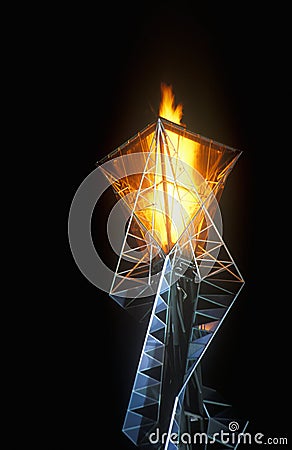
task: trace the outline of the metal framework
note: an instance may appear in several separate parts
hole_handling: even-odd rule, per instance
[[[207,349],[243,286],[244,281],[222,238],[221,219],[218,203],[227,177],[242,152],[191,132],[184,127],[159,117],[156,122],[150,125],[105,158],[113,159],[119,156],[139,153],[143,155],[145,163],[143,173],[128,175],[122,165],[115,168],[115,173],[105,172],[118,196],[123,199],[129,214],[124,240],[122,244],[110,292],[110,296],[124,308],[135,314],[138,319],[147,323],[145,337],[122,430],[132,442],[140,448],[173,450],[178,449],[208,448],[208,442],[195,443],[179,438],[184,435],[193,436],[197,433],[203,433],[211,439],[219,430],[229,431],[228,424],[232,418],[232,407],[219,397],[217,392],[202,383],[201,362]],[[209,448],[236,448],[237,442],[225,445],[217,439],[218,447],[213,444]],[[240,425],[237,433],[243,432],[247,425],[246,421],[237,421]],[[159,430],[159,438],[154,443],[149,437]]]

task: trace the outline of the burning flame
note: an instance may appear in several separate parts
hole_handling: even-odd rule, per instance
[[[172,90],[172,86],[162,82],[161,85],[161,101],[159,111],[159,116],[160,116],[177,124],[181,124],[181,120],[183,115],[183,106],[181,103],[175,106],[175,98]]]
[[[155,233],[163,249],[167,252],[176,242],[199,207],[199,204],[195,202],[194,196],[182,185],[181,186],[169,180],[173,179],[173,169],[169,156],[169,149],[167,149],[167,144],[159,143],[159,155],[160,167],[158,167],[160,174],[155,174],[156,195],[156,201],[155,202],[158,208],[150,213],[154,215],[154,223]],[[172,86],[165,83],[161,83],[161,101],[159,109],[159,116],[180,125],[183,114],[183,104],[175,104],[175,97],[172,90]],[[190,167],[194,167],[195,159],[195,151],[198,144],[182,136],[178,147],[177,155],[172,155]],[[169,131],[167,133],[171,142],[176,143],[178,138],[176,133]],[[168,163],[161,164],[166,159],[168,159]],[[162,175],[164,169],[164,178]]]
[[[193,236],[197,236],[192,246],[199,252],[203,252],[202,244],[198,243],[204,240],[198,238],[199,234],[204,232],[204,215],[202,211],[202,201],[206,202],[211,190],[216,194],[219,177],[224,176],[228,168],[232,164],[232,160],[225,166],[220,167],[220,161],[224,157],[224,153],[212,148],[211,140],[208,146],[183,131],[185,126],[182,122],[183,110],[183,104],[175,105],[175,97],[172,90],[172,86],[161,82],[161,101],[159,107],[159,116],[171,122],[165,128],[157,123],[156,130],[146,134],[144,138],[139,135],[139,143],[138,147],[132,143],[127,145],[126,152],[134,152],[138,148],[144,152],[150,151],[151,155],[145,167],[148,175],[141,179],[140,173],[127,178],[122,165],[119,180],[115,184],[116,189],[122,197],[129,192],[133,192],[133,197],[129,197],[127,201],[131,210],[135,205],[135,215],[161,248],[167,254],[182,236],[182,249],[184,240],[183,234],[192,220],[196,217],[192,230]],[[138,202],[136,198],[138,187],[140,191]],[[182,129],[178,132],[178,126],[171,126],[171,123],[176,124]]]

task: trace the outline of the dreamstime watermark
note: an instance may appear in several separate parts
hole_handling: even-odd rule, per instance
[[[145,175],[145,162],[150,154],[140,153],[133,153],[120,156],[109,160],[99,166],[86,177],[77,190],[71,204],[68,221],[68,233],[70,246],[73,257],[81,272],[93,285],[110,294],[115,274],[103,261],[93,243],[91,232],[91,219],[95,206],[103,194],[113,183],[125,177],[137,176],[142,182]],[[220,244],[214,247],[214,243],[222,238],[222,219],[220,209],[214,193],[202,175],[196,170],[177,158],[173,158],[173,165],[180,168],[178,175],[179,181],[169,179],[170,183],[177,183],[187,191],[193,191],[201,205],[206,222],[206,256],[210,250],[212,254],[212,261],[205,262],[202,256],[197,263],[201,278],[206,276],[211,270],[220,249]],[[107,237],[114,253],[126,260],[129,260],[129,251],[133,261],[133,255],[147,263],[155,254],[155,249],[152,245],[151,253],[149,258],[149,244],[153,237],[145,235],[146,246],[135,251],[129,247],[126,238],[128,222],[132,220],[134,210],[139,211],[145,209],[145,192],[142,202],[136,202],[141,192],[140,187],[130,193],[130,200],[126,196],[118,201],[114,206],[108,217],[107,232]],[[146,297],[154,292],[159,283],[162,271],[148,275],[148,290],[145,284],[145,279],[128,276],[123,279],[123,292],[119,292],[120,297],[124,296],[128,297],[131,290],[135,290],[135,297]],[[181,211],[185,221],[190,223],[192,218],[176,194],[170,191],[160,191],[160,196],[167,197],[174,210]],[[173,269],[170,284],[174,284],[181,276],[186,268],[178,267],[177,271]],[[174,230],[178,228],[178,221],[183,220],[174,213],[169,219]],[[156,205],[152,198],[151,210],[165,215],[167,211],[162,211],[158,201]],[[157,168],[154,177],[163,177]],[[204,201],[198,192],[199,188],[204,194]],[[154,184],[150,189],[155,197]],[[132,210],[126,207],[125,204],[131,204]],[[136,287],[142,286],[139,293]],[[181,176],[184,171],[187,177]],[[151,203],[151,195],[147,201]],[[124,212],[128,210],[128,217]],[[212,209],[212,218],[209,210]]]
[[[157,444],[159,443],[163,445],[171,443],[175,445],[182,444],[211,444],[220,443],[224,445],[253,444],[260,445],[264,444],[271,445],[288,445],[288,437],[266,437],[262,432],[255,433],[254,435],[246,431],[238,432],[240,427],[238,423],[233,421],[228,424],[228,431],[221,430],[210,435],[204,432],[197,432],[192,434],[184,431],[182,434],[174,433],[160,433],[159,427],[149,435],[149,442],[152,444]]]

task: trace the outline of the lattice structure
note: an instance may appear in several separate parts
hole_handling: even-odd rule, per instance
[[[201,377],[200,363],[214,336],[243,286],[243,279],[222,238],[221,219],[218,203],[227,177],[239,157],[241,152],[188,131],[183,127],[161,118],[154,122],[106,158],[115,160],[118,156],[141,154],[143,159],[143,171],[137,174],[128,175],[124,165],[116,165],[114,170],[105,172],[118,196],[122,198],[130,213],[111,289],[110,296],[122,306],[136,315],[139,320],[148,320],[145,338],[122,431],[140,448],[175,449],[196,449],[192,443],[183,443],[178,439],[184,433],[204,432],[211,437],[218,429],[226,430],[231,417],[229,411],[231,407],[219,398],[215,391],[204,386]],[[157,429],[165,438],[154,444],[150,442],[149,437]],[[247,427],[244,421],[237,433]],[[170,437],[175,435],[179,436],[176,443]],[[221,448],[233,448],[237,446],[225,446]]]

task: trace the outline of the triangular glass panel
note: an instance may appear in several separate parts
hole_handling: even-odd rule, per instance
[[[210,334],[207,334],[199,338],[194,341],[195,344],[202,344],[206,345],[210,339],[213,335],[213,333],[208,333]]]
[[[164,346],[160,346],[156,348],[153,348],[145,353],[148,353],[146,354],[161,362],[163,361],[164,351]]]
[[[129,405],[129,409],[133,410],[152,404],[156,402],[157,401],[152,398],[147,397],[144,395],[140,394],[136,392],[132,392],[132,393]]]
[[[159,312],[166,310],[168,306],[160,295],[158,297],[157,304],[155,308],[155,313],[157,314]]]
[[[133,422],[130,417],[131,416],[135,416],[140,418],[139,426],[142,427],[148,426],[148,427],[153,425],[155,423],[153,420],[146,417],[141,416],[140,414],[136,414],[136,412],[128,410],[127,413],[126,417],[128,426],[124,426],[123,428],[131,428],[131,421],[133,424]],[[135,426],[134,424],[133,428]],[[126,423],[126,420],[125,421]]]
[[[131,428],[140,426],[142,422],[143,418],[140,414],[137,414],[128,410],[126,414],[125,420],[124,423],[124,428]]]
[[[148,354],[144,353],[140,364],[139,367],[140,371],[143,371],[156,366],[161,365],[161,362],[151,357],[150,357],[146,355]]]
[[[134,387],[135,390],[146,387],[152,386],[157,384],[157,380],[153,378],[152,378],[144,373],[138,372],[135,380]]]
[[[154,401],[158,401],[160,393],[160,388],[161,384],[162,383],[158,382],[157,383],[155,386],[151,386],[139,389],[137,392],[138,393],[145,396],[150,399],[153,399]]]
[[[202,349],[206,346],[205,345],[193,343],[190,343],[189,346],[188,358],[194,359],[192,358],[197,357],[192,355],[195,355],[197,351]]]
[[[176,420],[173,421],[172,429],[172,433],[174,433],[178,434],[179,432],[179,426]]]
[[[163,328],[163,330],[165,326],[164,322],[163,322],[154,315],[152,321],[150,329],[150,333],[153,334],[153,332],[157,331]]]
[[[203,346],[203,347],[197,350],[191,357],[192,359],[196,359],[200,357],[205,348],[205,346]]]
[[[123,431],[134,444],[137,444],[139,436],[141,431],[140,427],[136,427],[134,428],[128,429],[124,429]]]
[[[169,285],[165,277],[163,277],[163,278],[160,291],[161,294],[169,290]]]
[[[158,340],[154,337],[152,335],[148,334],[146,342],[145,349],[147,351],[151,348],[155,348],[163,345],[163,343],[159,340]]]

